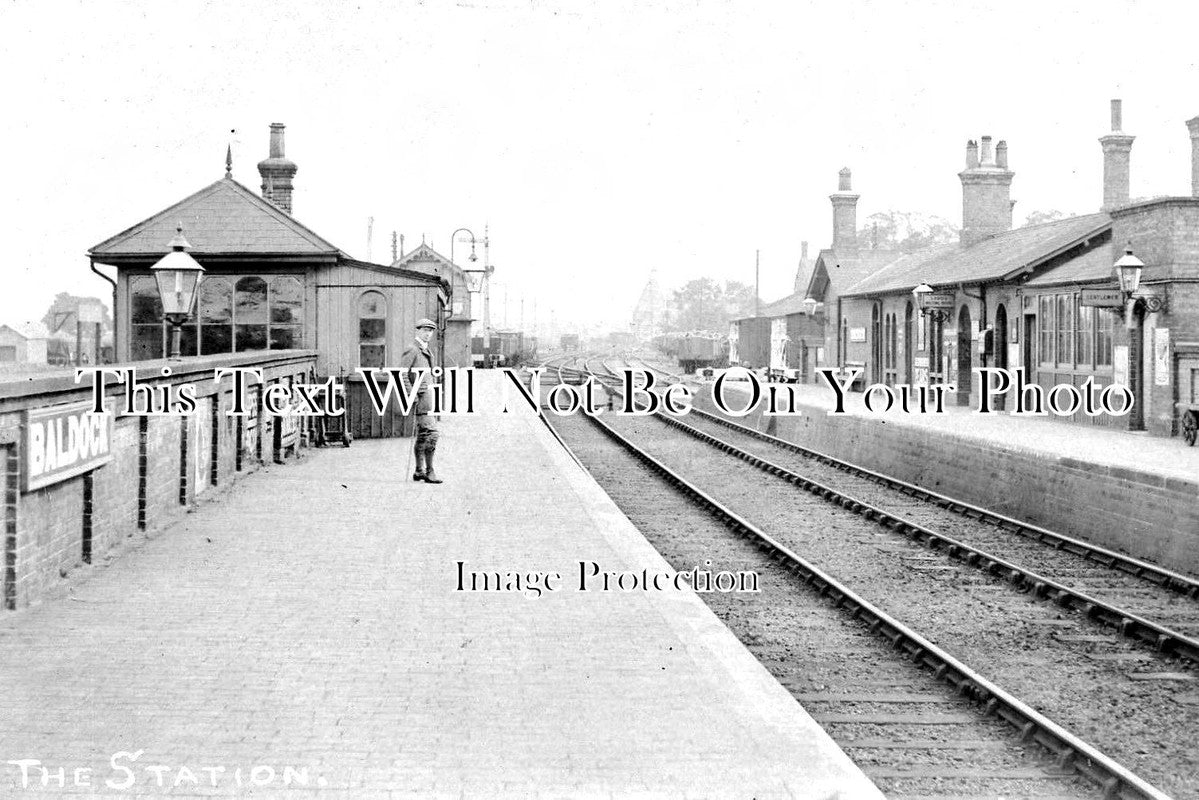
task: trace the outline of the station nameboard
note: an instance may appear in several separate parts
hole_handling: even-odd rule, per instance
[[[955,295],[951,292],[936,292],[925,295],[923,307],[927,309],[952,309],[955,305]]]
[[[1125,305],[1121,292],[1115,289],[1081,289],[1079,296],[1079,305],[1086,307],[1108,307],[1117,308]]]
[[[83,403],[27,411],[24,426],[24,468],[22,476],[22,491],[29,491],[51,485],[91,470],[109,462],[112,457],[112,418],[110,414],[91,414],[89,403]]]

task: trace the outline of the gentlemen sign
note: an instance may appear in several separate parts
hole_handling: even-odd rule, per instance
[[[1081,289],[1079,296],[1079,305],[1086,307],[1121,307],[1125,304],[1120,290],[1096,289]]]
[[[27,411],[24,429],[25,468],[23,472],[23,491],[29,491],[51,485],[103,465],[112,459],[111,415],[90,413],[91,403],[82,403]]]

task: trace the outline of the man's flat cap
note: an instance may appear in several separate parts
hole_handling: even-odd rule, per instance
[[[418,329],[426,328],[436,330],[438,325],[433,321],[427,318],[422,318],[416,322],[415,328]]]

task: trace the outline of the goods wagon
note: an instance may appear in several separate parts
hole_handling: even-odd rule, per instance
[[[534,359],[537,353],[537,338],[518,331],[496,331],[491,334],[485,346],[483,336],[472,337],[472,361],[475,366],[488,367],[514,366],[520,363]]]
[[[579,349],[579,338],[578,334],[563,334],[560,339],[560,348],[564,351],[574,351]]]
[[[678,341],[677,360],[684,372],[692,372],[702,367],[722,366],[727,363],[727,341],[725,337],[703,332],[682,334]]]
[[[769,368],[771,353],[771,319],[766,317],[750,317],[737,320],[732,324],[737,325],[737,365],[751,369]]]

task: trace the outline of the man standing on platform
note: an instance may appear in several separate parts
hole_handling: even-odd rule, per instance
[[[434,455],[439,435],[436,418],[433,413],[432,395],[434,356],[430,346],[430,341],[437,329],[436,323],[429,319],[423,318],[416,323],[416,334],[414,343],[402,354],[399,365],[406,387],[410,388],[423,375],[415,405],[416,437],[414,447],[416,464],[413,480],[436,484],[443,483],[434,470]]]

